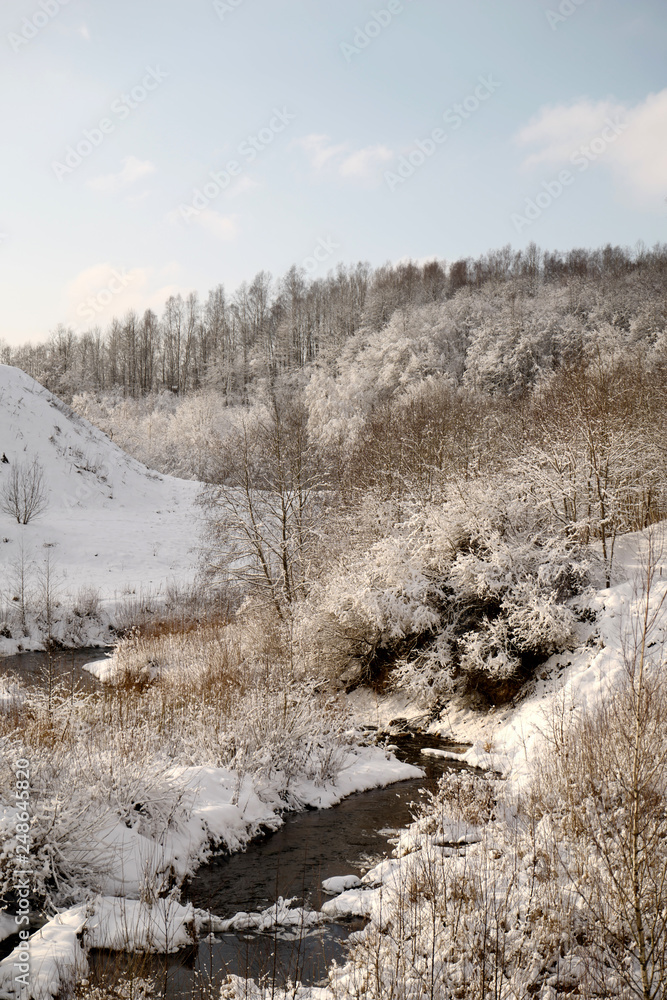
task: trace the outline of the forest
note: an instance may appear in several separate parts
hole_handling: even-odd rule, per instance
[[[474,260],[341,268],[324,279],[308,280],[295,267],[275,282],[263,271],[228,298],[220,285],[201,306],[196,294],[169,298],[162,317],[128,315],[78,337],[60,327],[45,344],[4,352],[2,359],[27,371],[152,469],[203,482],[201,504],[210,522],[211,547],[203,555],[203,580],[233,610],[250,594],[283,624],[297,619],[310,655],[331,663],[352,682],[386,673],[437,700],[461,671],[491,698],[509,694],[536,662],[567,641],[576,615],[568,602],[595,580],[611,583],[617,537],[647,527],[665,517],[667,458],[662,435],[667,409],[667,246],[546,252],[531,244],[524,252],[505,247]]]

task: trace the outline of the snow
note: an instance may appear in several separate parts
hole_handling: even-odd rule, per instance
[[[183,906],[172,898],[153,900],[150,905],[142,901],[117,898],[102,897],[94,901],[91,914],[87,918],[84,926],[86,947],[138,952],[147,951],[172,953],[193,943],[196,927],[195,911],[191,904]]]
[[[360,887],[361,881],[355,874],[331,877],[322,882],[322,886],[325,892],[332,895],[338,895],[349,889]]]
[[[251,913],[240,911],[232,917],[225,920],[216,919],[213,923],[213,930],[220,933],[239,932],[266,933],[277,930],[282,932],[282,936],[290,938],[290,931],[301,932],[319,926],[328,919],[323,913],[301,907],[293,907],[294,898],[288,899],[279,896],[275,903],[263,911]]]
[[[23,972],[27,964],[21,961],[26,952],[24,946],[20,945],[0,964],[0,998],[19,996],[25,997],[44,998],[55,996],[76,979],[85,975],[88,967],[84,951],[78,937],[86,923],[86,906],[78,906],[56,916],[30,938],[28,943],[29,959],[29,987],[26,991],[23,986],[15,977]]]
[[[52,578],[59,600],[74,598],[83,587],[98,589],[103,607],[111,613],[123,599],[163,595],[171,582],[187,586],[195,576],[202,529],[195,501],[201,484],[154,473],[123,452],[106,436],[19,369],[0,364],[0,452],[5,452],[10,464],[0,464],[0,488],[15,463],[31,463],[35,458],[42,466],[48,494],[48,508],[25,526],[0,510],[0,565],[4,579],[12,577],[22,544],[27,562],[34,563],[33,576],[39,573],[46,553],[50,553]],[[0,653],[15,653],[17,641],[0,637]],[[21,640],[24,648],[40,646],[29,638]]]
[[[99,680],[104,683],[112,682],[116,674],[117,666],[117,662],[112,655],[102,659],[88,662],[82,665],[82,669],[90,673]]]
[[[375,893],[361,888],[347,890],[334,898],[325,902],[322,906],[322,913],[334,920],[343,920],[358,917],[369,917],[373,911],[376,898]]]

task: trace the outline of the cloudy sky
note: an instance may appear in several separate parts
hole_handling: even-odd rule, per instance
[[[132,308],[161,310],[168,294],[196,289],[203,294],[221,281],[230,290],[262,269],[280,275],[294,262],[316,277],[338,263],[436,257],[450,260],[505,245],[523,246],[532,240],[549,249],[664,241],[667,221],[667,6],[660,0],[253,0],[3,0],[0,9],[0,100],[4,149],[0,165],[0,338],[12,344],[42,339],[60,322],[81,329]]]

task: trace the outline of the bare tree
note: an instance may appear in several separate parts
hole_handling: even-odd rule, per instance
[[[206,488],[201,501],[208,514],[216,544],[210,568],[219,575],[268,598],[279,618],[284,619],[290,606],[305,593],[318,536],[316,525],[322,498],[318,492],[319,482],[316,470],[311,466],[306,436],[306,414],[300,402],[274,396],[262,416],[245,421],[229,454],[222,484]]]
[[[43,467],[36,458],[30,463],[16,463],[10,469],[7,481],[3,482],[0,488],[0,509],[17,520],[19,524],[25,524],[45,511],[48,505],[48,491],[44,481]]]

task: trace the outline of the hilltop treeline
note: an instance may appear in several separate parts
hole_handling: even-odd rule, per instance
[[[270,385],[318,360],[332,360],[355,335],[377,333],[398,313],[407,327],[416,321],[428,336],[428,326],[447,327],[444,336],[457,356],[454,374],[495,390],[520,392],[532,381],[538,368],[556,366],[577,351],[577,340],[594,326],[627,333],[631,326],[638,337],[656,335],[664,328],[667,246],[629,249],[607,246],[598,250],[575,249],[565,253],[542,251],[532,243],[524,252],[508,246],[475,259],[462,259],[448,265],[435,260],[422,265],[409,262],[372,269],[368,264],[340,267],[326,277],[310,280],[295,266],[277,280],[263,270],[229,296],[221,283],[202,302],[196,293],[169,297],[161,316],[150,310],[113,318],[106,328],[94,327],[78,335],[61,325],[41,344],[12,348],[0,345],[2,362],[19,366],[67,401],[80,392],[116,393],[126,398],[164,391],[181,396],[207,388],[222,394],[227,403],[245,404],[254,398],[258,383]]]
[[[533,246],[521,253],[503,250],[453,265],[408,263],[373,270],[360,265],[308,283],[295,268],[277,282],[262,274],[228,300],[220,287],[201,308],[196,297],[169,299],[163,318],[130,316],[77,338],[61,330],[45,346],[16,351],[10,356],[151,468],[208,482],[203,498],[211,543],[202,568],[236,607],[250,594],[281,628],[290,620],[313,660],[352,680],[379,675],[391,664],[395,680],[421,698],[438,699],[461,673],[494,699],[506,697],[549,652],[567,646],[575,632],[578,595],[592,582],[612,582],[617,537],[667,517],[667,280],[667,248],[543,253]]]

